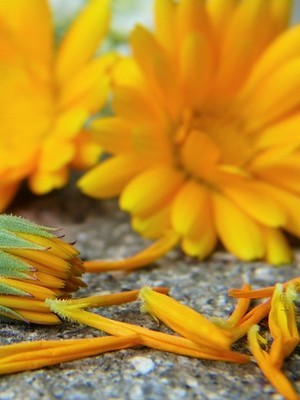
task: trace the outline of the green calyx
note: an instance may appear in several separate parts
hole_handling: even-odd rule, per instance
[[[9,278],[30,279],[29,272],[33,272],[36,270],[32,266],[28,264],[24,261],[19,258],[0,250],[0,277]]]
[[[21,217],[17,216],[2,214],[0,217],[0,232],[4,230],[6,231],[18,233],[24,233],[50,238],[54,236],[51,232],[57,229],[45,226],[41,226]]]

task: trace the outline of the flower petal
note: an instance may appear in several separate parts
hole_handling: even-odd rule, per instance
[[[242,210],[257,221],[265,225],[272,227],[284,226],[286,219],[285,211],[280,206],[273,198],[269,196],[268,189],[268,185],[258,181],[247,181],[241,181],[240,185],[224,185],[222,189],[225,194]]]
[[[300,55],[299,43],[300,37],[300,26],[298,25],[284,32],[275,39],[257,61],[242,91],[241,97],[246,95],[246,94],[258,89],[259,85],[267,78],[280,68],[294,59],[298,58]],[[276,2],[272,2],[273,5]]]
[[[176,5],[174,0],[155,0],[154,5],[155,27],[156,36],[159,42],[164,48],[167,51],[173,54],[174,50],[175,42],[175,19]]]
[[[236,8],[226,30],[221,51],[221,57],[222,63],[216,77],[216,84],[215,91],[216,95],[220,91],[221,96],[228,96],[235,92],[244,81],[252,66],[258,57],[273,38],[273,29],[269,6],[269,2],[258,0],[243,0]]]
[[[46,0],[26,0],[25,2],[22,0],[14,0],[13,4],[6,1],[0,1],[0,17],[2,26],[8,27],[14,35],[20,47],[28,59],[32,58],[35,62],[39,62],[46,66],[51,62],[52,56],[52,39],[53,35],[50,9]]]
[[[247,97],[247,113],[253,116],[253,122],[251,124],[252,129],[268,124],[294,111],[300,105],[300,83],[299,79],[300,61],[300,56],[286,63],[267,76],[253,92]]]
[[[120,204],[123,209],[133,213],[134,214],[142,216],[148,216],[162,208],[171,200],[182,183],[184,178],[182,174],[171,167],[167,165],[161,165],[156,167],[150,168],[143,172],[133,179],[131,181],[126,187],[123,192],[120,199]]]
[[[95,52],[99,44],[107,32],[110,12],[110,0],[91,0],[76,19],[64,38],[58,50],[55,68],[56,77],[60,85],[66,80],[70,78],[75,73],[88,61]]]
[[[265,247],[262,233],[257,223],[251,219],[233,203],[224,196],[215,194],[213,197],[214,203],[214,212],[217,231],[222,241],[226,248],[238,257],[244,260],[251,260],[264,257],[265,251]]]
[[[78,182],[78,186],[84,193],[96,198],[107,198],[119,195],[130,180],[138,173],[145,168],[145,167],[135,155],[125,154],[124,155],[116,156],[109,158],[83,176]]]

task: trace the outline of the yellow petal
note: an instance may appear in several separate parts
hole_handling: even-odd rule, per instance
[[[214,34],[217,38],[221,41],[224,34],[232,16],[238,4],[238,0],[208,0],[206,5],[208,14],[213,28]]]
[[[222,62],[216,77],[216,85],[215,92],[220,91],[225,98],[235,92],[242,84],[252,66],[258,57],[273,38],[273,29],[269,6],[269,2],[258,0],[243,0],[235,9],[230,22],[226,30],[221,51],[221,58]]]
[[[174,0],[155,0],[154,5],[155,27],[156,36],[159,42],[164,48],[167,52],[168,51],[173,54],[174,50],[175,42],[175,25],[174,23],[175,19],[176,5]]]
[[[107,32],[110,12],[110,0],[90,0],[79,16],[75,20],[63,40],[58,50],[55,68],[56,77],[60,85],[66,80],[71,78],[73,74],[80,70],[88,60],[92,57],[104,36]]]
[[[172,61],[156,41],[154,37],[144,28],[141,26],[137,26],[131,36],[131,43],[133,50],[134,56],[144,74],[147,78],[147,81],[153,93],[157,98],[159,102],[170,114],[175,116],[177,114],[179,105],[179,94],[177,88],[177,81],[175,78],[175,73]]]
[[[126,259],[106,261],[107,260],[98,260],[86,261],[84,264],[87,272],[98,272],[114,270],[130,270],[142,267],[151,263],[165,255],[167,252],[176,246],[179,240],[178,234],[172,231],[166,231],[159,239],[147,248],[132,256]]]
[[[300,235],[300,217],[298,211],[300,206],[300,202],[299,197],[279,187],[269,185],[267,190],[271,199],[272,197],[276,203],[280,205],[280,206],[284,211],[286,215],[287,219],[284,228],[290,232],[298,236]]]
[[[64,186],[68,182],[69,174],[67,168],[63,168],[59,170],[51,172],[45,171],[38,171],[33,173],[28,180],[30,188],[35,194],[44,194],[49,192],[54,189],[58,189]]]
[[[291,354],[300,341],[297,325],[294,301],[296,297],[296,293],[289,285],[284,292],[282,284],[276,284],[272,298],[271,309],[269,315],[269,325],[270,331],[274,339],[270,351],[270,358],[274,366],[280,368],[285,358]]]
[[[131,132],[131,126],[130,122],[118,117],[109,117],[96,119],[91,123],[90,129],[96,141],[107,151],[111,153],[127,153],[132,151]]]
[[[152,291],[149,287],[145,287],[140,290],[140,299],[143,301],[142,310],[149,313],[164,322],[169,327],[181,335],[202,345],[218,349],[219,348],[227,349],[230,344],[230,336],[226,332],[218,327],[199,313],[188,307],[180,303],[168,296]]]
[[[270,310],[271,303],[270,299],[256,306],[244,315],[240,320],[237,325],[231,328],[227,328],[233,337],[233,343],[246,335],[254,324],[257,324],[267,316]]]
[[[131,180],[124,190],[120,199],[120,204],[123,209],[135,214],[142,216],[148,216],[162,208],[171,201],[182,183],[184,178],[182,174],[173,168],[166,165],[159,165],[140,173],[138,176]]]
[[[292,252],[288,243],[285,237],[279,230],[266,227],[262,227],[266,248],[266,260],[273,265],[288,264],[292,261]]]
[[[265,252],[265,247],[262,233],[257,223],[248,217],[247,214],[242,211],[223,195],[216,195],[213,196],[214,202],[214,212],[217,231],[222,241],[226,248],[239,258],[246,260],[251,260],[264,257]]]
[[[174,199],[172,206],[171,221],[175,231],[184,236],[191,236],[197,231],[197,227],[202,224],[202,217],[208,212],[210,207],[207,188],[193,180],[188,180],[181,188]]]
[[[291,400],[298,400],[299,397],[293,388],[290,382],[281,371],[272,364],[269,354],[266,351],[262,350],[258,341],[258,326],[254,325],[250,330],[248,336],[249,343],[250,349],[256,360],[258,365],[271,384],[275,387],[278,392],[284,396],[284,398]]]
[[[271,183],[275,186],[285,189],[290,192],[300,193],[300,183],[298,178],[300,173],[299,164],[299,151],[295,151],[284,158],[274,165],[267,166],[264,168],[259,168],[258,171],[259,176],[266,181]]]
[[[281,145],[285,145],[290,142],[297,143],[299,147],[300,140],[299,136],[300,116],[296,114],[289,117],[269,126],[261,132],[256,143],[256,145],[259,149],[263,149],[272,146]]]
[[[241,209],[247,214],[262,224],[272,227],[277,227],[285,225],[286,217],[285,212],[273,198],[269,196],[268,189],[268,185],[258,181],[255,182],[251,181],[241,181],[241,185],[224,185],[223,188],[224,193]]]
[[[226,325],[229,326],[233,327],[237,325],[244,316],[246,313],[249,307],[250,303],[250,299],[248,298],[239,298],[234,310],[226,322]],[[250,289],[250,285],[248,284],[244,284],[241,290],[245,292],[249,291]]]
[[[40,300],[44,300],[47,298],[52,298],[56,297],[55,293],[56,292],[52,290],[41,286],[38,286],[32,283],[20,281],[14,280],[16,279],[5,278],[1,277],[0,280],[1,283],[14,287],[23,291],[34,297],[35,299]],[[23,301],[26,301],[25,297]]]
[[[119,195],[129,181],[145,167],[141,161],[136,156],[128,154],[118,156],[114,156],[106,160],[84,175],[78,182],[78,186],[82,192],[96,198],[107,198]]]
[[[47,67],[51,61],[52,55],[52,38],[53,36],[51,18],[51,14],[46,0],[14,0],[13,3],[5,1],[0,1],[0,15],[1,23],[12,31],[20,47],[27,57],[35,62],[41,62]]]
[[[300,55],[299,43],[300,37],[300,26],[296,25],[283,33],[276,38],[257,61],[242,91],[241,96],[244,96],[254,90],[257,90],[260,84],[267,78],[280,68],[294,59],[298,58]],[[273,4],[276,2],[270,2]]]
[[[35,349],[27,349],[27,343],[23,343],[17,344],[17,354],[6,357],[1,359],[0,374],[7,374],[37,369],[48,366],[96,355],[106,352],[135,346],[139,344],[138,335],[131,335],[122,337],[106,337],[71,340],[64,340],[47,342],[43,341],[39,341],[35,342]],[[16,345],[3,346],[4,351],[6,347],[10,348]]]
[[[221,155],[220,151],[216,145],[205,132],[201,132],[200,130],[193,129],[189,134],[182,147],[181,152],[181,158],[182,162],[187,170],[193,174],[201,178],[208,176],[209,177],[211,173],[211,169],[219,160]],[[199,150],[201,153],[201,157],[199,157]]]
[[[132,228],[144,237],[151,239],[154,239],[162,236],[166,231],[170,229],[170,206],[166,206],[166,207],[154,214],[147,218],[141,218],[135,215],[132,219]]]
[[[113,64],[116,60],[116,56],[112,54],[106,54],[106,55],[91,61],[81,69],[62,86],[59,96],[60,97],[58,107],[63,109],[65,107],[75,107],[87,109],[90,113],[101,108],[106,100],[109,87],[109,72]]]
[[[285,29],[287,29],[289,21],[291,16],[293,5],[293,0],[277,0],[275,1],[271,1],[270,3],[272,18],[275,30],[276,33],[280,33]]]
[[[113,82],[116,86],[120,86],[131,87],[137,89],[146,88],[146,85],[142,71],[139,67],[135,59],[132,57],[127,56],[127,57],[123,56],[118,58],[118,61],[114,65],[112,69],[112,78]]]
[[[102,154],[101,148],[97,142],[93,139],[91,132],[85,131],[81,131],[79,135],[77,135],[73,142],[74,148],[75,146],[75,151],[73,159],[70,165],[72,168],[82,170],[80,169],[85,169],[94,165],[100,158],[101,152]]]
[[[113,305],[117,305],[132,302],[137,300],[139,295],[139,290],[133,290],[129,291],[101,295],[97,295],[81,298],[64,300],[64,304],[70,306],[75,306],[75,308],[85,308],[104,307]],[[165,294],[168,293],[169,289],[165,287],[153,287],[152,290]]]
[[[141,91],[131,87],[119,86],[114,91],[113,108],[118,117],[125,118],[123,119],[129,121],[147,123],[155,121],[155,125],[159,123],[160,124],[166,124],[166,118],[161,108],[154,99],[146,92]],[[163,127],[166,128],[166,125]]]
[[[193,32],[199,33],[204,36],[208,40],[210,40],[211,30],[210,22],[208,16],[207,12],[205,8],[205,2],[196,0],[185,0],[178,3],[176,13],[176,28],[177,34],[176,39],[178,43],[188,35]]]
[[[199,109],[210,90],[213,73],[214,72],[213,57],[211,46],[203,35],[192,33],[185,37],[182,43],[180,58],[180,65],[181,77],[183,88],[183,93],[185,97],[185,102],[187,106],[195,109]]]
[[[300,83],[299,79],[300,57],[299,57],[287,62],[265,78],[260,84],[247,98],[247,113],[253,116],[253,122],[251,121],[252,128],[261,126],[283,117],[289,113],[293,112],[295,108],[299,106],[300,102]]]

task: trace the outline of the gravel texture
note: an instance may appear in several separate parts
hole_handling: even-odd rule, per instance
[[[35,371],[0,377],[0,400],[36,399],[43,400],[62,399],[66,400],[105,399],[110,400],[207,399],[212,400],[225,399],[262,400],[283,398],[274,391],[254,362],[244,365],[205,361],[161,352],[146,348],[138,348],[108,353]],[[229,287],[239,287],[246,278],[256,287],[270,285],[277,281],[283,281],[299,275],[299,265],[296,260],[293,265],[275,268],[263,263],[241,263],[220,249],[207,261],[202,262],[186,257],[178,250],[174,250],[154,265],[129,274],[118,272],[93,275],[88,273],[85,280],[90,286],[80,292],[80,296],[138,288],[145,284],[170,286],[172,296],[208,316],[227,317],[233,308],[235,302],[226,295]],[[118,209],[116,201],[99,202],[82,196],[73,184],[62,190],[44,197],[34,197],[24,189],[19,195],[9,212],[27,217],[39,223],[64,228],[68,240],[76,240],[83,259],[100,258],[118,258],[132,254],[149,244],[131,231],[128,216]],[[48,327],[20,324],[0,324],[0,344],[44,339],[92,337],[102,335],[99,331],[75,324],[64,322],[60,326]],[[165,326],[160,326],[148,316],[140,313],[138,302],[128,305],[106,308],[101,313],[112,318],[166,331]],[[285,364],[285,371],[300,393],[300,354],[299,348]],[[242,339],[237,345],[237,349],[247,353],[246,341]]]

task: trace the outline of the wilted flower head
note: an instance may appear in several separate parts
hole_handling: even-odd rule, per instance
[[[27,178],[31,190],[37,194],[43,194],[55,188],[60,188],[67,182],[69,167],[84,168],[96,162],[100,151],[99,146],[83,128],[89,116],[99,110],[104,105],[109,86],[108,71],[114,58],[111,54],[96,58],[92,58],[107,30],[109,15],[109,0],[91,0],[72,24],[56,49],[54,43],[54,35],[50,11],[46,0],[16,0],[12,2],[0,1],[0,107],[1,111],[0,164],[0,212],[8,205],[16,192],[22,180]]]
[[[8,215],[0,215],[0,319],[7,318],[42,324],[55,324],[60,322],[59,318],[49,311],[49,307],[43,302],[49,298],[69,298],[71,293],[86,285],[80,278],[84,271],[83,263],[78,256],[78,251],[70,244],[64,242],[53,233],[53,229],[35,224],[22,218]]]
[[[210,254],[219,239],[228,250],[242,260],[263,259],[276,264],[290,261],[291,253],[282,229],[300,237],[300,198],[299,194],[300,160],[299,154],[300,104],[300,25],[287,29],[291,5],[289,0],[243,0],[239,1],[157,0],[155,4],[155,32],[151,33],[139,25],[131,36],[132,56],[122,61],[116,69],[116,84],[114,98],[115,117],[94,121],[93,127],[98,143],[113,155],[78,181],[82,191],[96,198],[120,196],[120,207],[132,214],[132,227],[146,238],[170,238],[166,232],[173,232],[185,253],[202,258]]]

